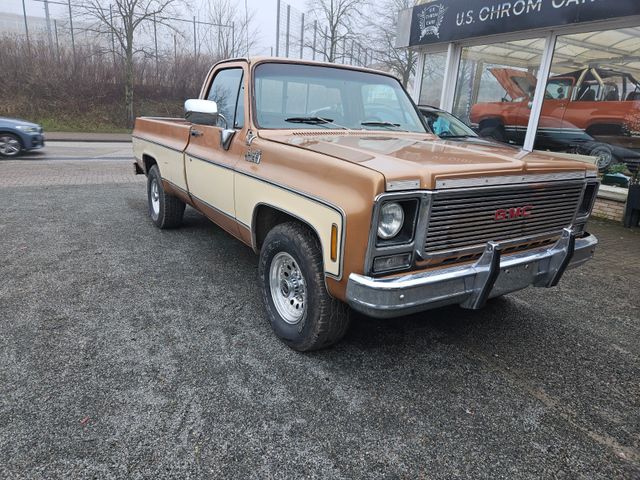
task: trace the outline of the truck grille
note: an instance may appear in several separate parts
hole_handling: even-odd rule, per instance
[[[423,253],[423,259],[454,257],[468,259],[476,257],[482,252],[487,242],[521,241],[524,248],[529,248],[532,239],[550,238],[560,236],[562,229],[571,225],[580,200],[584,186],[584,182],[559,183],[541,184],[444,192],[438,192],[433,195],[431,209]],[[523,207],[530,207],[523,211]]]

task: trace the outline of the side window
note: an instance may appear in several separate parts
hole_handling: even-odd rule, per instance
[[[244,71],[240,68],[233,68],[223,70],[217,73],[213,81],[206,99],[217,102],[218,111],[227,120],[227,124],[229,128],[235,127],[240,129],[244,121],[244,109],[238,105],[244,102],[244,91],[242,79]],[[220,125],[224,125],[222,119]]]

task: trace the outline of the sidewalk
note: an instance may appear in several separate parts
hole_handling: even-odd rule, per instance
[[[45,135],[46,141],[63,141],[86,142],[131,142],[131,134],[127,133],[96,133],[74,132],[49,132],[45,131]]]

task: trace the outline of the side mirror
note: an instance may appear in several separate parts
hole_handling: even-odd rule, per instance
[[[215,126],[217,125],[219,117],[218,108],[216,102],[208,100],[198,99],[189,99],[184,103],[185,119],[193,123],[197,124]]]

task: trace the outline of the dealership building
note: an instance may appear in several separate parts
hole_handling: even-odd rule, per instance
[[[619,170],[623,164],[633,173],[640,165],[640,0],[433,0],[420,2],[415,7],[399,12],[397,46],[414,49],[420,53],[413,93],[416,104],[433,106],[454,114],[481,134],[531,150],[535,149],[596,156],[601,166]],[[602,216],[621,220],[627,191],[604,187],[599,205]]]

